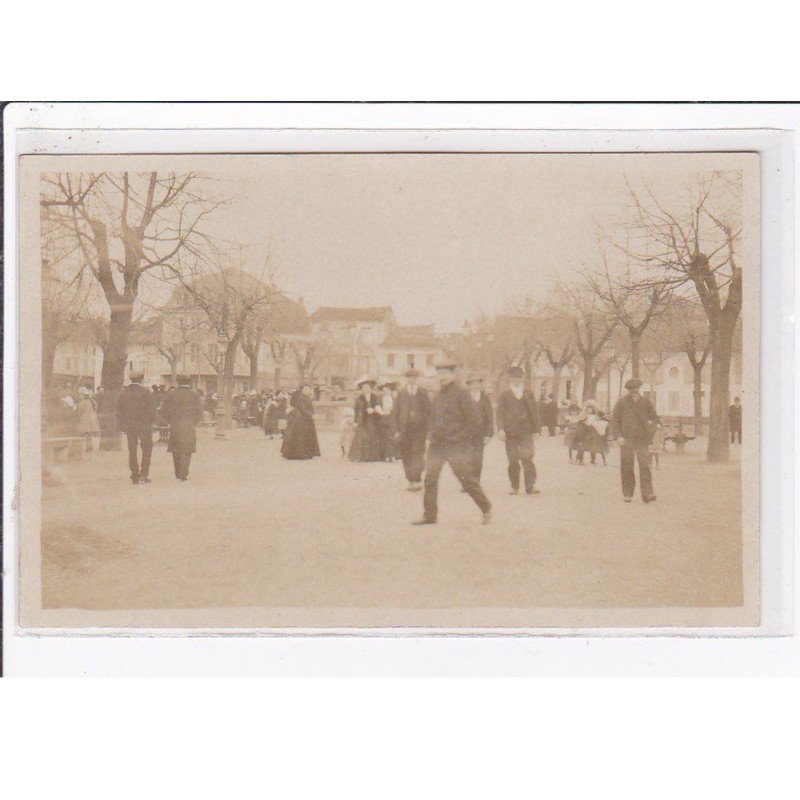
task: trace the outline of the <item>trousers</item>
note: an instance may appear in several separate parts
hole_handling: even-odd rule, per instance
[[[518,490],[520,483],[520,472],[523,471],[525,490],[531,492],[536,481],[537,474],[533,459],[534,449],[532,433],[515,435],[507,433],[505,444],[508,461],[508,473],[512,489]]]
[[[405,474],[406,480],[412,483],[421,483],[425,455],[426,433],[423,426],[418,429],[410,428],[403,433],[399,442],[399,448]]]
[[[128,448],[129,464],[131,476],[131,480],[135,482],[142,478],[147,478],[149,475],[149,470],[153,445],[151,427],[146,427],[126,431]],[[138,459],[138,452],[139,446],[141,446],[142,455],[140,467]]]
[[[473,474],[473,461],[468,442],[456,444],[431,444],[428,449],[425,465],[424,504],[424,517],[429,520],[436,520],[438,512],[438,485],[441,471],[445,464],[449,463],[456,477],[466,492],[484,513],[491,509],[491,504]]]
[[[176,451],[172,453],[173,457],[173,461],[176,478],[183,479],[188,477],[192,453],[188,451]]]
[[[651,470],[649,464],[648,442],[627,442],[620,447],[620,460],[622,489],[624,497],[632,497],[636,486],[636,479],[634,469],[634,460],[638,460],[641,495],[643,499],[649,498],[654,494]]]

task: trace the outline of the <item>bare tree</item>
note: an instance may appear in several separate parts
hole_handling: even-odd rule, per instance
[[[242,349],[249,361],[250,369],[250,382],[251,388],[258,388],[259,371],[258,367],[260,354],[269,328],[269,316],[260,310],[252,314],[245,327],[241,344]]]
[[[203,221],[222,201],[212,199],[203,188],[201,177],[194,173],[151,173],[51,173],[43,176],[40,202],[44,225],[70,237],[84,264],[101,288],[108,307],[109,331],[102,369],[102,383],[111,396],[116,397],[122,387],[134,309],[143,279],[149,274],[174,268],[183,253],[200,251],[209,240],[203,229]]]
[[[667,310],[672,296],[672,286],[670,280],[637,282],[628,259],[624,269],[615,274],[610,265],[606,250],[601,243],[600,248],[602,265],[595,271],[588,274],[586,279],[609,315],[617,321],[627,332],[630,342],[630,365],[633,378],[640,378],[640,354],[642,337],[654,318]]]
[[[290,347],[295,359],[298,374],[301,380],[312,380],[318,369],[330,353],[330,346],[328,338],[317,337],[290,341]]]
[[[273,335],[269,337],[268,342],[275,367],[274,372],[274,389],[282,389],[282,376],[288,344],[288,340],[284,337]]]
[[[714,173],[704,176],[700,175],[694,185],[688,188],[683,201],[668,207],[647,185],[640,191],[630,188],[633,205],[633,240],[620,247],[646,268],[647,274],[638,281],[642,287],[657,285],[667,280],[674,290],[690,288],[699,300],[708,321],[711,359],[710,426],[707,456],[710,461],[727,461],[729,457],[728,414],[731,363],[735,328],[741,312],[742,300],[742,269],[737,258],[741,235],[740,207],[741,201],[741,176],[737,173]]]
[[[224,349],[221,372],[224,416],[224,427],[232,427],[232,403],[236,357],[248,327],[257,313],[267,314],[278,294],[271,280],[263,280],[242,269],[243,256],[240,251],[239,267],[219,266],[200,260],[190,267],[176,268],[174,274],[176,279],[190,297],[193,308],[204,313],[208,330],[214,334]]]
[[[573,340],[582,361],[583,384],[582,399],[586,400],[594,397],[602,370],[597,369],[596,363],[617,327],[618,320],[614,313],[610,315],[584,274],[578,281],[572,284],[561,284],[557,290],[557,301],[560,311],[570,319],[574,336]]]

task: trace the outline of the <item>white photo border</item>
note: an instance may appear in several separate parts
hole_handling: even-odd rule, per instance
[[[501,674],[539,672],[541,667],[522,656],[531,649],[552,651],[560,675],[581,672],[583,668],[559,659],[571,648],[553,642],[590,643],[594,652],[607,649],[606,641],[630,642],[630,652],[657,648],[665,636],[705,641],[718,637],[780,637],[795,642],[794,541],[794,318],[793,237],[796,214],[794,191],[799,107],[769,106],[422,104],[413,105],[285,104],[266,105],[214,104],[58,104],[46,106],[8,105],[5,114],[5,280],[4,451],[4,608],[5,652],[15,672],[49,672],[55,657],[56,672],[85,671],[93,663],[100,673],[145,673],[188,669],[189,674],[229,674],[225,661],[205,660],[200,650],[296,650],[295,672],[314,674],[399,674],[409,670],[414,674],[482,674],[501,665],[459,662],[458,650],[488,647],[486,655],[506,649],[516,653]],[[22,154],[137,154],[301,152],[404,152],[647,152],[758,151],[761,156],[761,475],[761,625],[757,628],[623,628],[499,630],[373,629],[288,630],[208,629],[23,629],[18,628],[16,513],[18,392],[15,357],[18,351],[16,304],[17,163]],[[396,640],[414,642],[423,650],[438,650],[432,664],[384,662],[377,652],[406,647]],[[363,651],[364,665],[341,666],[336,655],[305,663],[305,654],[320,649]],[[197,653],[197,662],[174,664],[172,658],[183,651]],[[152,663],[140,659],[153,648],[155,636],[162,651]],[[369,639],[380,640],[375,659],[367,653]],[[126,668],[115,659],[130,650]],[[595,665],[601,674],[610,666],[601,660]]]

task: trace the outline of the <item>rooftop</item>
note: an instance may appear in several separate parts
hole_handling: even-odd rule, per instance
[[[391,306],[369,307],[332,307],[322,306],[309,316],[312,322],[329,322],[333,321],[354,322],[376,322],[393,321],[393,312]]]
[[[426,324],[428,325],[405,326],[394,326],[380,346],[387,347],[396,347],[400,348],[417,347],[433,348],[439,346],[436,337],[434,324]]]

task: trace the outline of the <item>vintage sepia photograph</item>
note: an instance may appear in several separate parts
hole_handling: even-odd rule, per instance
[[[758,432],[759,318],[759,155],[754,153],[300,153],[249,155],[24,156],[20,161],[21,443],[20,620],[25,627],[496,629],[755,626],[759,624]]]

